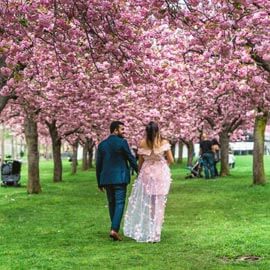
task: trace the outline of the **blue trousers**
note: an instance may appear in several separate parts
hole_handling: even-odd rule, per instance
[[[125,184],[120,184],[116,185],[111,185],[105,186],[107,197],[109,207],[109,211],[111,223],[111,229],[117,232],[119,231],[120,227],[121,220],[123,215],[125,204],[127,185]]]
[[[215,172],[214,155],[211,153],[204,153],[202,156],[204,172],[205,176],[206,179],[213,178],[215,178]]]

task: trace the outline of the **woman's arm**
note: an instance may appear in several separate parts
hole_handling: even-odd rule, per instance
[[[136,172],[138,175],[138,168],[137,161],[134,155],[131,153],[130,148],[126,140],[123,140],[123,148],[122,148],[126,157],[130,164],[130,165]]]
[[[219,151],[220,150],[218,145],[212,145],[211,149],[213,153],[214,152]]]
[[[140,173],[141,168],[143,164],[144,160],[142,155],[139,155],[138,169]]]
[[[175,162],[174,161],[173,155],[171,150],[169,150],[165,152],[166,157],[168,165],[170,165]]]
[[[144,159],[142,155],[138,154],[138,167],[139,173],[141,169],[144,161]],[[146,144],[145,140],[142,140],[139,144],[139,148],[144,148]]]

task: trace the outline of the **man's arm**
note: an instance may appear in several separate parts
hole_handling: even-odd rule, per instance
[[[96,157],[96,175],[98,187],[100,188],[100,176],[102,169],[102,157],[100,149],[100,146],[98,146]]]
[[[138,167],[136,159],[132,154],[130,150],[129,146],[126,140],[123,140],[123,147],[124,153],[131,166],[136,172],[138,175]]]

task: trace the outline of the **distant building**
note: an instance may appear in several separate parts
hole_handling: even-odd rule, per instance
[[[234,152],[235,155],[251,155],[253,154],[254,138],[252,133],[248,133],[246,134],[246,138],[244,141],[238,142],[232,142],[231,141],[230,146]],[[265,134],[265,153],[266,155],[270,155],[270,126],[267,126]]]

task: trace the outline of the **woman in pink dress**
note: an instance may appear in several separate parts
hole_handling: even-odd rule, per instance
[[[132,238],[139,242],[159,242],[160,240],[162,226],[164,218],[164,212],[171,181],[171,177],[170,170],[168,165],[174,162],[169,142],[161,137],[160,134],[158,125],[154,122],[150,122],[146,128],[146,137],[140,144],[138,149],[139,159],[139,175],[135,182],[130,196],[124,221],[124,235]]]

